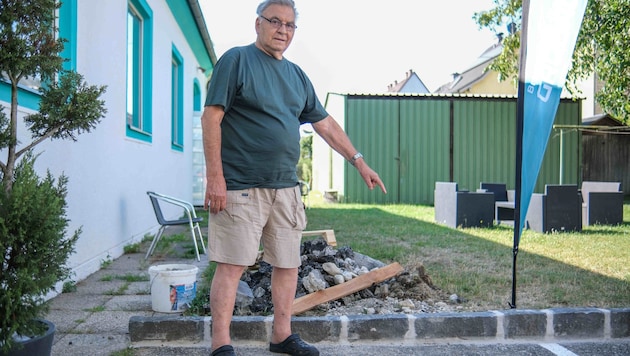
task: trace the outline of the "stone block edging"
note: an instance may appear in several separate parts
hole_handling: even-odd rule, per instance
[[[609,339],[630,337],[630,308],[603,309],[595,308],[555,308],[540,310],[523,310],[517,309],[482,312],[414,314],[362,315],[310,317],[293,317],[292,329],[308,342],[341,342],[403,340],[432,341],[460,339],[473,340],[540,340]],[[162,342],[210,342],[211,317],[187,317],[166,315],[151,317],[133,316],[128,323],[131,342],[157,341]],[[270,339],[273,317],[250,316],[248,317],[234,317],[231,326],[231,333],[233,341],[266,342]]]

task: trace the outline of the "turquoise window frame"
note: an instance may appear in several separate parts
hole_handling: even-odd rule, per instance
[[[202,110],[201,109],[201,87],[198,79],[194,77],[193,84],[193,110],[197,112]]]
[[[77,4],[78,0],[64,0],[60,9],[59,10],[59,37],[65,39],[64,48],[60,55],[66,60],[62,66],[66,70],[76,71],[77,67],[77,35],[78,31],[77,22],[78,15]]]
[[[141,73],[142,65],[141,61],[142,55],[142,50],[138,44],[142,41],[142,17],[134,11],[130,10],[127,16],[128,39],[127,46],[126,78],[127,94],[126,106],[127,124],[128,128],[132,130],[137,130],[142,132],[143,125],[142,121],[141,104]]]
[[[65,39],[64,49],[59,55],[67,60],[62,64],[65,70],[76,70],[77,48],[77,0],[64,0],[58,11],[58,36]],[[39,91],[24,87],[18,87],[18,101],[21,107],[36,111],[39,111],[40,98],[41,94]],[[11,84],[4,80],[0,80],[0,101],[11,102]]]
[[[180,152],[184,150],[184,98],[184,79],[183,81],[184,73],[184,59],[183,57],[174,45],[172,47],[172,72],[171,91],[172,95],[171,102],[171,118],[172,116],[171,145],[172,149]]]
[[[18,102],[21,107],[27,108],[31,110],[38,111],[39,109],[40,99],[41,93],[27,88],[18,87]],[[4,80],[5,79],[0,79],[0,101],[3,101],[9,103],[11,102],[11,83]]]
[[[153,28],[153,12],[145,0],[129,0],[128,5],[127,18],[132,17],[139,19],[137,23],[133,22],[134,28],[130,29],[128,23],[127,34],[128,44],[130,40],[129,33],[133,36],[133,46],[130,53],[127,49],[127,74],[129,77],[129,69],[130,59],[133,66],[132,77],[127,79],[127,98],[126,109],[131,103],[133,110],[130,117],[127,108],[125,112],[126,136],[146,142],[152,142],[152,98]],[[130,78],[132,82],[131,89],[129,84]]]

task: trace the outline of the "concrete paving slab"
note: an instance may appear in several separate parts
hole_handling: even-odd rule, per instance
[[[124,294],[129,295],[147,295],[150,299],[150,284],[148,280],[147,281],[135,282],[130,282],[127,288],[124,293]]]
[[[107,295],[112,296],[120,293],[121,289],[125,288],[128,282],[120,280],[109,280],[104,281],[100,280],[96,281],[86,281],[88,280],[80,282],[77,286],[77,291],[73,293],[85,296],[100,295]]]
[[[106,310],[116,311],[139,312],[145,312],[151,310],[151,297],[147,295],[123,295],[119,296],[114,296],[104,305]]]
[[[79,310],[50,310],[48,314],[46,315],[46,319],[54,322],[56,329],[56,335],[72,332],[76,328],[88,318],[92,313],[87,311]]]
[[[127,349],[129,344],[129,340],[127,335],[113,334],[66,334],[64,337],[54,343],[52,351],[52,356],[110,356],[112,353]]]
[[[144,259],[144,253],[135,253],[131,254],[126,254],[116,259],[114,263],[110,263],[105,270],[108,271],[114,271],[117,273],[147,273],[148,269],[151,264],[151,258],[147,260]]]
[[[98,306],[104,305],[107,301],[111,299],[111,296],[107,295],[93,295],[88,298],[84,293],[64,293],[52,299],[49,304],[51,310],[83,310],[88,311]]]
[[[129,327],[128,322],[131,317],[139,315],[152,316],[153,313],[149,312],[141,312],[135,311],[131,312],[125,311],[106,311],[102,312],[96,312],[87,317],[85,322],[78,326],[74,331],[90,334],[96,334],[100,333],[111,334],[128,334]]]

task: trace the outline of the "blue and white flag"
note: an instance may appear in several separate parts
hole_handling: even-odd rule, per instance
[[[572,63],[572,56],[586,6],[588,0],[523,0],[523,17],[521,40],[517,126],[517,177],[516,192],[517,214],[514,229],[514,260],[515,260],[526,215],[541,166],[568,71]],[[514,295],[512,305],[515,300]]]
[[[561,94],[571,62],[576,40],[581,24],[587,0],[524,0],[523,5],[524,19],[528,23],[523,25],[521,59],[524,63],[520,75],[520,85],[524,85],[523,97],[518,97],[523,106],[522,157],[520,220],[519,230],[522,229],[527,211],[540,169],[559,103]],[[529,1],[529,9],[525,8]]]

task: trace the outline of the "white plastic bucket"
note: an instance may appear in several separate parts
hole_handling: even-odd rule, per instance
[[[152,309],[157,312],[170,313],[177,313],[186,310],[189,304],[196,297],[196,277],[198,270],[197,266],[182,264],[166,264],[151,266],[148,271],[150,276]]]

